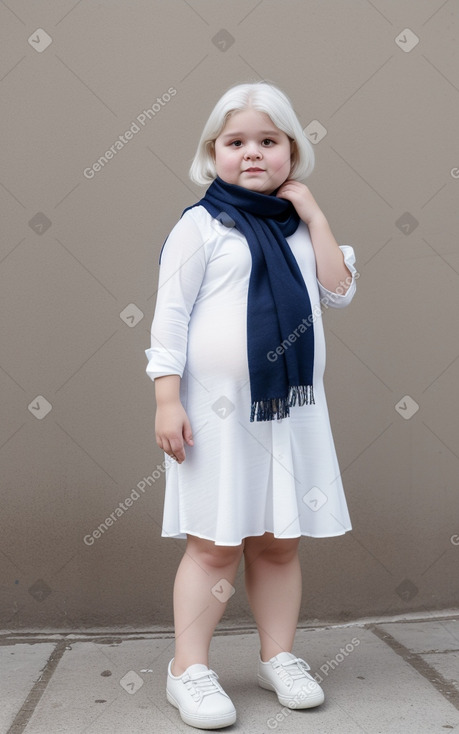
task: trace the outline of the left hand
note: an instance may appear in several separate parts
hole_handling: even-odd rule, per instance
[[[314,219],[325,218],[322,211],[318,205],[308,187],[300,182],[295,180],[286,180],[280,187],[277,193],[277,197],[287,199],[292,203],[301,219],[309,225]]]

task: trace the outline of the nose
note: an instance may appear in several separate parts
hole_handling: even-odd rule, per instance
[[[248,144],[244,153],[244,158],[246,159],[261,158],[262,156],[259,146],[255,143],[248,143]]]

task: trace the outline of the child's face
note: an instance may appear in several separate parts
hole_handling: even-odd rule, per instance
[[[280,186],[289,176],[291,168],[291,149],[290,140],[286,134],[277,128],[266,113],[249,108],[232,114],[215,142],[215,165],[218,176],[227,183],[238,185],[260,193],[269,194]]]

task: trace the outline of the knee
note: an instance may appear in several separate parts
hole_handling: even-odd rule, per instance
[[[211,541],[200,539],[194,539],[194,541],[188,543],[187,552],[199,563],[205,567],[210,568],[223,568],[238,563],[242,557],[243,545],[235,546],[221,546],[217,545]]]
[[[280,539],[276,538],[268,542],[257,548],[250,548],[246,549],[246,557],[249,562],[256,562],[257,559],[271,564],[277,564],[281,565],[290,563],[297,558],[298,552],[299,539]]]

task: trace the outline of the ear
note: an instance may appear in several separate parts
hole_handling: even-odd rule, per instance
[[[207,151],[214,163],[215,163],[215,142],[216,141],[212,140],[211,141],[207,141],[206,144]]]

